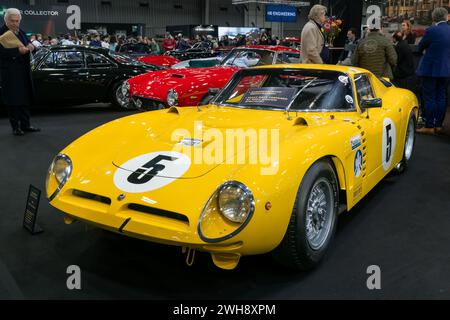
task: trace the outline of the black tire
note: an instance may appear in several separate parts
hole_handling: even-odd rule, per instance
[[[405,138],[403,152],[403,157],[400,163],[397,164],[394,170],[394,173],[399,174],[403,173],[407,169],[409,161],[411,160],[413,154],[415,143],[415,133],[417,124],[415,115],[414,111],[411,111],[408,121],[408,125],[407,125]],[[408,140],[412,138],[412,141]]]
[[[317,266],[325,254],[330,243],[334,235],[336,228],[339,203],[339,190],[337,177],[334,169],[330,162],[325,160],[322,160],[315,163],[307,172],[304,177],[298,190],[290,221],[285,235],[281,243],[275,250],[273,254],[276,260],[283,265],[291,269],[302,271],[307,271]],[[329,220],[326,227],[328,230],[326,236],[322,240],[322,244],[318,247],[313,248],[308,237],[307,226],[307,211],[308,203],[314,196],[312,192],[317,186],[326,185],[327,182],[330,185],[324,188],[329,190],[331,197],[327,206],[327,213]]]
[[[136,109],[132,103],[131,103],[126,106],[122,105],[119,100],[118,93],[119,95],[118,90],[120,90],[122,85],[126,80],[122,80],[115,82],[111,87],[109,95],[110,96],[110,100],[112,104],[116,109],[123,110],[132,110]]]

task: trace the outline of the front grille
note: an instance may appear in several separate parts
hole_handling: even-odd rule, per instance
[[[168,106],[162,101],[145,98],[137,96],[133,96],[132,99],[134,104],[138,109],[151,110],[157,110],[166,108]]]
[[[105,204],[110,205],[111,205],[111,200],[110,198],[99,195],[86,192],[79,190],[74,189],[72,193],[74,196],[82,198],[87,199]]]
[[[189,218],[184,215],[177,213],[160,209],[150,207],[138,204],[128,204],[128,209],[144,213],[172,219],[180,221],[189,224]]]

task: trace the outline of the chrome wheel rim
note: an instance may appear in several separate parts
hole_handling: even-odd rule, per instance
[[[333,189],[330,182],[324,178],[320,178],[314,185],[311,191],[307,202],[306,217],[306,231],[308,243],[313,250],[320,250],[327,240],[330,233],[334,217],[334,198]]]
[[[129,102],[127,102],[123,94],[122,93],[122,85],[119,85],[117,89],[116,88],[115,96],[116,94],[116,99],[120,106],[126,109],[129,109]]]
[[[408,125],[408,127],[406,136],[405,149],[405,155],[404,153],[405,158],[407,161],[410,160],[411,156],[412,156],[414,143],[415,135],[414,121],[411,118]]]

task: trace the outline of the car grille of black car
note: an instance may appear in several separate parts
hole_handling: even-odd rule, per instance
[[[145,98],[136,96],[133,96],[132,99],[134,104],[138,109],[147,110],[155,110],[167,108],[167,105],[162,101]]]
[[[189,220],[187,216],[177,213],[160,209],[150,207],[138,204],[133,203],[128,205],[128,209],[144,213],[158,216],[172,219],[180,221],[189,224]]]

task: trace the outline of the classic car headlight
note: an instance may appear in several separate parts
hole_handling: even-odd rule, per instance
[[[168,92],[167,97],[166,99],[169,106],[174,106],[178,105],[178,96],[177,92],[173,89],[170,89]]]
[[[233,222],[240,223],[244,223],[250,213],[253,209],[254,205],[254,200],[251,191],[247,187],[240,183],[234,182],[230,182],[225,184],[220,188],[218,196],[218,203],[220,212],[229,220]]]
[[[49,199],[49,201],[53,200],[63,187],[69,178],[72,172],[72,161],[67,155],[63,154],[58,154],[54,159],[49,168],[47,176],[46,183],[47,196]]]
[[[254,213],[255,207],[255,202],[252,192],[242,183],[235,181],[228,181],[218,188],[209,199],[204,208],[200,217],[198,225],[198,232],[202,240],[209,243],[214,243],[226,240],[236,235],[246,227]]]

